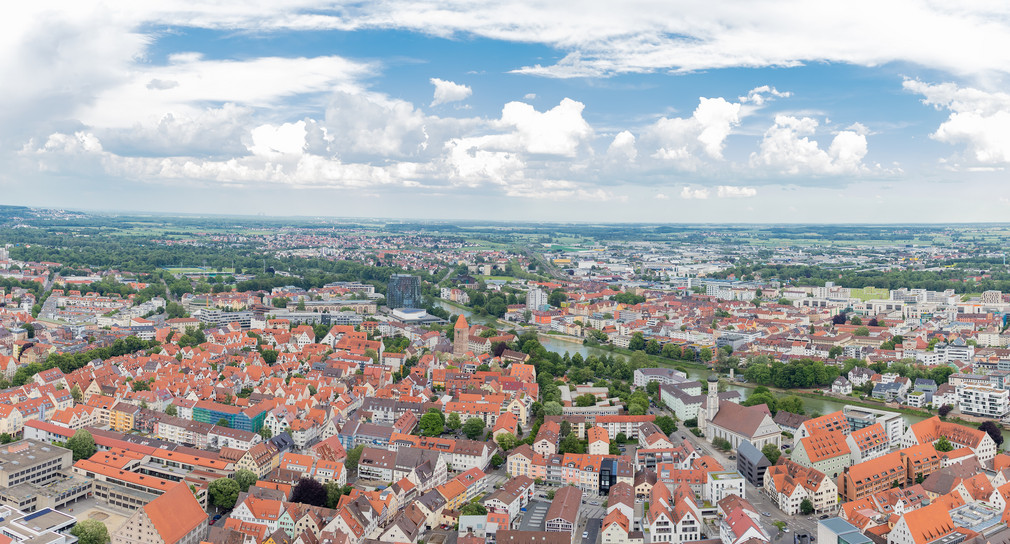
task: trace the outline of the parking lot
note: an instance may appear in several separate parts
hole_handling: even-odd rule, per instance
[[[549,503],[540,501],[532,501],[527,507],[527,512],[522,518],[520,526],[520,530],[527,531],[541,531],[545,530],[545,518],[550,505]]]

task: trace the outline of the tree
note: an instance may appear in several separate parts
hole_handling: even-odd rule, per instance
[[[717,437],[712,440],[712,445],[717,448],[724,451],[729,451],[732,447],[731,443],[727,440],[721,437]]]
[[[327,508],[334,508],[338,505],[339,500],[342,495],[349,495],[353,487],[349,485],[340,486],[337,482],[329,482],[323,485],[327,492]]]
[[[216,425],[222,427],[230,427],[230,423],[229,423],[228,419],[222,417],[217,421]]]
[[[694,428],[698,427],[697,418],[691,418],[683,421],[684,425],[689,428]]]
[[[953,446],[950,442],[946,437],[941,437],[935,444],[935,450],[939,452],[948,452],[954,450]]]
[[[659,416],[653,422],[664,432],[664,434],[668,435],[675,431],[677,428],[676,422],[671,417],[667,416]]]
[[[783,398],[777,399],[776,406],[777,410],[784,411],[796,414],[804,414],[803,401],[799,396],[791,395]]]
[[[869,330],[868,328],[864,326],[860,326],[853,332],[854,336],[858,336],[863,337],[869,336]]]
[[[511,433],[506,432],[500,434],[495,440],[496,442],[503,451],[509,451],[515,447],[518,443],[518,438]]]
[[[460,428],[462,424],[459,414],[455,412],[450,413],[446,420],[446,428],[450,430],[450,431],[454,431]]]
[[[230,509],[234,507],[240,491],[240,485],[234,480],[226,477],[217,479],[209,484],[208,491],[211,504],[223,509]]]
[[[627,443],[628,439],[625,433],[621,432],[619,432],[616,436],[616,442],[623,443]]]
[[[66,447],[73,452],[73,460],[76,461],[89,458],[96,453],[96,448],[92,433],[82,429],[76,431],[74,435],[66,441]]]
[[[13,442],[14,440],[13,436],[7,433],[4,433],[0,434],[0,444],[7,444]]]
[[[83,400],[83,395],[81,390],[78,384],[74,384],[74,385],[71,389],[71,393],[72,397],[75,402],[79,403]]]
[[[420,424],[421,431],[423,435],[432,437],[441,435],[444,431],[444,420],[442,414],[438,410],[433,408],[421,417]]]
[[[263,426],[257,432],[264,440],[268,440],[272,437],[273,433],[269,427]]]
[[[556,289],[552,291],[548,297],[548,304],[555,307],[560,307],[567,299],[567,295],[562,289]]]
[[[544,415],[549,416],[559,416],[563,414],[563,409],[560,403],[556,401],[547,401],[543,403],[543,411]]]
[[[346,452],[347,454],[344,463],[345,468],[350,471],[356,471],[364,447],[363,445],[359,445]]]
[[[479,503],[475,500],[472,501],[462,506],[459,512],[463,515],[486,515],[487,511],[485,507]]]
[[[559,442],[558,454],[572,453],[581,454],[585,453],[585,444],[578,437],[577,433],[571,433]]]
[[[781,455],[780,449],[773,443],[769,443],[764,446],[761,450],[763,454],[773,466],[776,463]]]
[[[710,348],[705,347],[700,350],[699,355],[700,360],[704,362],[712,359],[712,353]]]
[[[564,420],[559,426],[559,434],[562,438],[566,437],[570,434],[572,429],[570,421]]]
[[[467,437],[472,440],[476,440],[483,434],[485,426],[484,421],[478,418],[469,418],[463,425],[462,430]]]
[[[250,487],[258,481],[258,476],[250,470],[246,469],[240,469],[235,472],[234,477],[235,481],[239,484],[240,491],[247,492]]]
[[[165,412],[167,416],[168,415],[174,417],[178,415],[178,411],[177,407],[173,404],[171,404],[166,408]]]
[[[497,468],[501,466],[505,461],[505,460],[499,453],[495,453],[491,459],[491,463],[493,468]]]
[[[809,498],[805,498],[801,501],[800,508],[802,515],[811,515],[814,511],[814,507],[812,502]]]
[[[576,406],[581,407],[590,407],[596,405],[597,399],[594,394],[586,393],[576,398]]]
[[[327,491],[321,483],[311,478],[301,478],[292,491],[291,502],[298,503],[307,504],[315,506],[325,507],[327,503],[328,495]]]
[[[981,423],[978,428],[986,432],[994,442],[998,450],[1004,440],[1002,434],[1000,426],[996,421],[988,420]]]
[[[857,316],[853,316],[850,320],[850,324],[858,326],[863,324],[861,318]]]
[[[108,530],[104,523],[98,520],[92,519],[85,519],[78,522],[71,530],[71,534],[78,538],[79,544],[106,544],[109,540],[109,535]]]
[[[841,346],[832,346],[829,350],[829,358],[835,359],[842,354],[844,350]]]
[[[650,395],[654,395],[659,392],[659,383],[655,381],[651,381],[647,383],[646,390]]]
[[[644,338],[644,334],[640,332],[635,332],[630,340],[627,348],[633,351],[637,351],[644,350],[646,343]]]
[[[943,404],[938,410],[938,415],[942,418],[944,418],[952,411],[953,407],[948,404]]]

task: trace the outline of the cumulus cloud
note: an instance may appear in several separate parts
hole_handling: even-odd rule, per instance
[[[696,199],[703,200],[709,198],[709,190],[706,188],[693,188],[686,186],[681,189],[680,198],[685,199]]]
[[[431,78],[430,83],[435,86],[434,94],[434,98],[430,106],[431,107],[452,102],[461,101],[472,95],[472,89],[468,86],[436,78]]]
[[[766,168],[779,173],[821,175],[853,174],[865,169],[861,161],[867,152],[867,143],[866,136],[857,130],[843,130],[836,133],[827,150],[821,149],[817,141],[808,138],[816,132],[819,123],[814,119],[809,117],[798,118],[786,115],[780,115],[775,117],[775,123],[765,133],[757,152],[750,154],[750,166],[757,168]]]
[[[717,187],[717,198],[747,198],[757,196],[757,191],[754,187],[731,186],[722,185]]]
[[[962,145],[969,161],[986,165],[1010,163],[1010,94],[1002,92],[988,92],[969,87],[962,87],[952,83],[929,84],[916,80],[906,79],[903,84],[905,89],[924,96],[923,103],[950,112],[949,117],[930,135],[935,140],[954,145]]]
[[[683,118],[662,118],[646,129],[646,138],[658,149],[653,153],[653,157],[679,163],[683,168],[694,169],[698,164],[698,154],[703,153],[712,159],[722,160],[724,143],[734,127],[740,124],[741,116],[741,104],[729,102],[722,97],[714,98],[701,97],[691,117]]]
[[[634,161],[637,156],[637,150],[635,146],[635,136],[629,131],[625,130],[616,135],[608,148],[607,154],[612,157],[619,158],[629,161]]]
[[[303,120],[295,123],[285,123],[278,126],[266,124],[255,128],[251,131],[252,143],[249,149],[253,154],[268,157],[273,157],[279,155],[301,154],[306,146],[306,124]]]

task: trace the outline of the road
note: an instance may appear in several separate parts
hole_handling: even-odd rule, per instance
[[[583,544],[595,544],[598,540],[602,524],[602,518],[594,517],[588,519],[583,531],[588,532],[588,536],[581,539]],[[581,532],[579,537],[581,538]]]

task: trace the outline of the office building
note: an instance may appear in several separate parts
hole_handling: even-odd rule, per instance
[[[419,308],[422,304],[420,290],[420,277],[403,274],[395,274],[391,276],[387,285],[386,304],[389,308]]]

